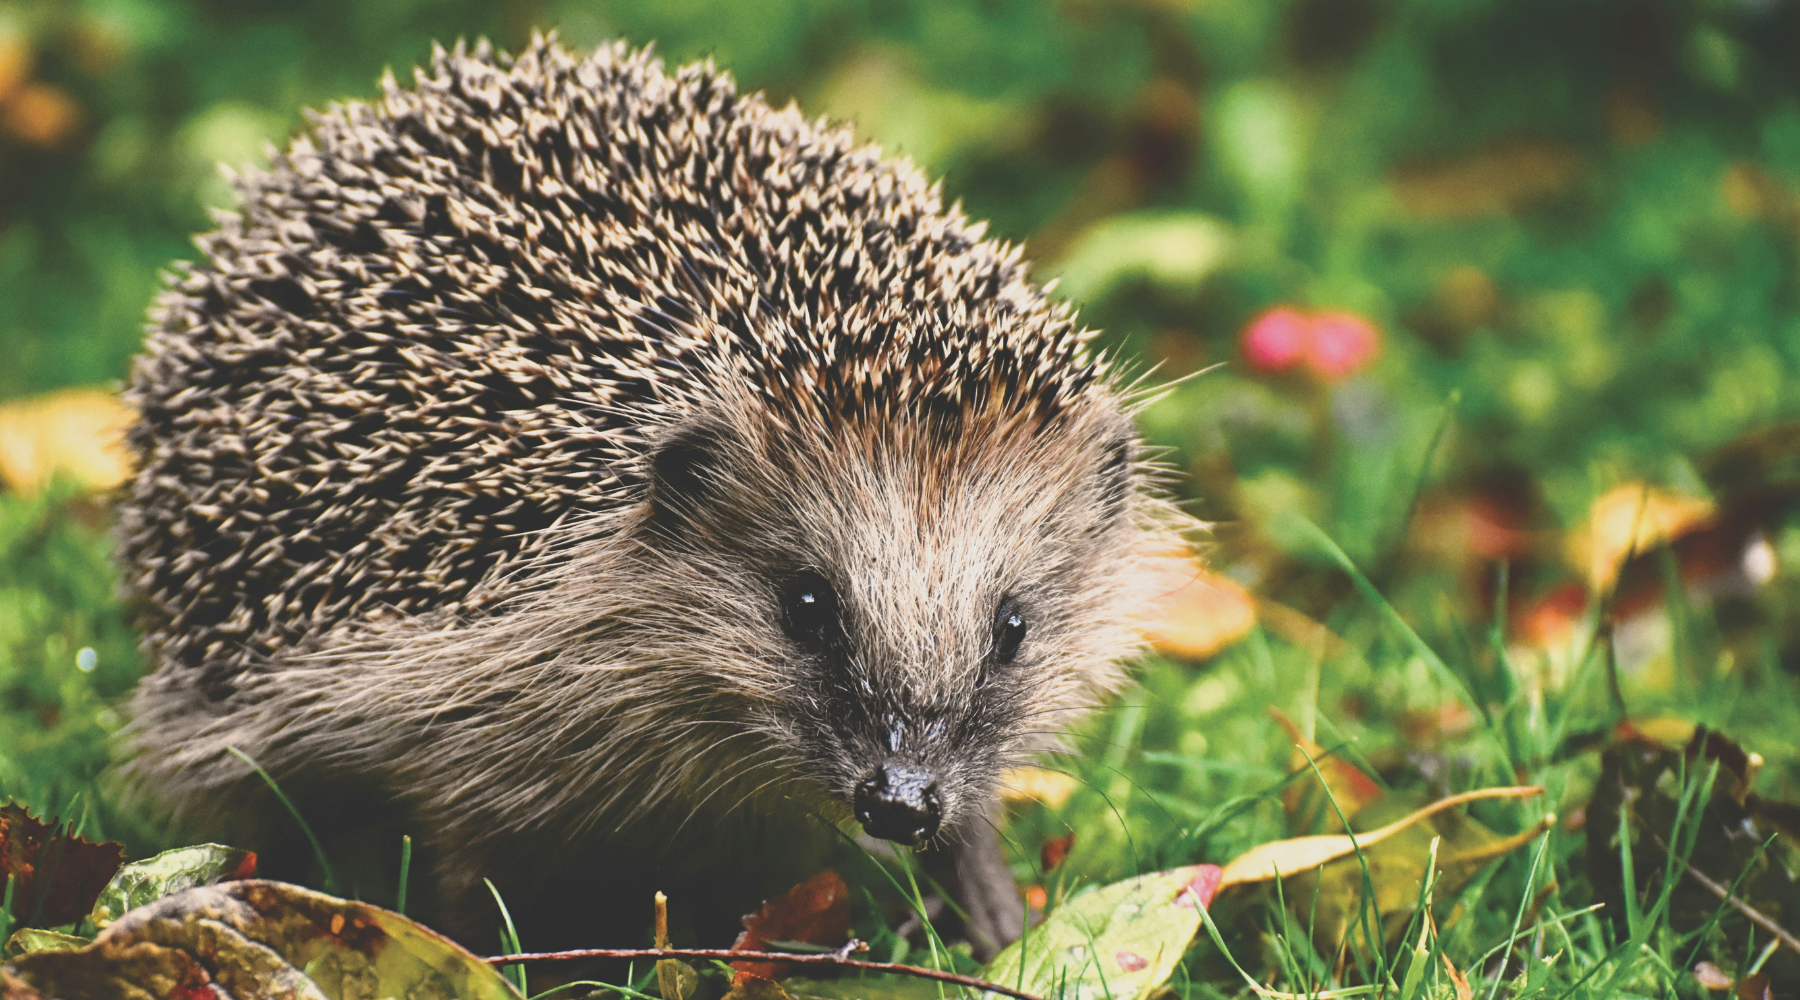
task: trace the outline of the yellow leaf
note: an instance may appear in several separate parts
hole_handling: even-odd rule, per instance
[[[15,491],[31,495],[41,490],[59,470],[92,489],[105,490],[123,483],[131,474],[131,458],[124,445],[124,433],[135,416],[114,394],[101,389],[86,388],[68,390],[0,405],[0,481]]]
[[[1355,835],[1341,834],[1301,837],[1260,845],[1246,852],[1225,865],[1220,883],[1221,888],[1237,884],[1269,880],[1319,867],[1336,859],[1353,854],[1360,847],[1366,849],[1434,814],[1471,801],[1494,798],[1520,798],[1541,794],[1542,788],[1527,786],[1512,786],[1474,790],[1451,796],[1417,810],[1394,822],[1368,832]]]
[[[1053,809],[1059,808],[1066,802],[1078,783],[1077,779],[1066,773],[1035,767],[1022,767],[1005,771],[1000,780],[1002,799],[1009,803],[1037,801]]]
[[[1612,586],[1622,565],[1635,552],[1642,552],[1679,537],[1711,521],[1716,511],[1708,500],[1684,496],[1641,483],[1626,483],[1614,488],[1595,500],[1584,523],[1568,538],[1567,555],[1575,567],[1586,575],[1591,590],[1598,593]]]

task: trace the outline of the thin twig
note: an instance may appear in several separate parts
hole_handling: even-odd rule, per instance
[[[736,951],[728,949],[640,948],[607,949],[601,948],[535,953],[523,953],[491,956],[484,959],[489,965],[541,961],[562,961],[596,958],[630,959],[649,958],[655,959],[680,958],[760,961],[829,965],[905,975],[957,984],[981,991],[995,993],[1021,1000],[1042,1000],[1034,995],[973,977],[910,965],[847,958],[838,953],[801,953],[758,951]]]
[[[1800,940],[1767,915],[1737,898],[1729,888],[1705,875],[1690,863],[1684,863],[1685,872],[1720,899],[1737,910],[1750,920],[1767,931],[1798,954],[1800,954]],[[1667,853],[1668,849],[1661,839],[1653,835],[1653,839]]]

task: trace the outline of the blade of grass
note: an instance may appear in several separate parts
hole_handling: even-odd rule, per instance
[[[322,844],[293,802],[289,799],[272,776],[247,754],[235,747],[227,746],[227,750],[246,764],[261,778],[291,815],[309,842],[323,873],[325,890],[334,895],[341,895],[340,886]]]
[[[1532,890],[1537,872],[1550,840],[1551,831],[1547,829],[1541,837],[1538,849],[1533,856],[1509,938],[1516,937],[1523,922],[1524,915],[1533,895]],[[1488,992],[1488,1000],[1493,1000],[1505,976],[1505,972],[1509,957],[1509,952],[1502,952],[1500,967],[1497,971]]]
[[[12,912],[16,883],[14,874],[9,872],[6,879],[3,895],[0,895],[0,945],[10,938],[13,923]]]
[[[1485,705],[1475,697],[1462,677],[1449,667],[1404,619],[1329,535],[1304,515],[1294,514],[1295,522],[1331,560],[1334,565],[1350,577],[1355,588],[1372,604],[1385,620],[1403,636],[1416,654],[1435,673],[1455,690],[1469,707],[1483,719],[1484,728],[1500,754],[1505,773],[1509,775],[1515,770],[1506,741],[1499,732]]]
[[[483,881],[489,889],[500,911],[503,921],[500,936],[502,948],[505,952],[514,954],[523,952],[514,923],[500,893],[490,879],[484,877]],[[523,994],[527,991],[525,966],[519,963],[514,963],[501,968],[502,975],[506,978]]]
[[[412,843],[410,835],[403,835],[402,842],[400,866],[396,904],[396,912],[404,915],[407,901],[410,865],[412,850]]]
[[[1367,978],[1379,982],[1388,982],[1391,978],[1382,939],[1379,930],[1381,922],[1372,875],[1359,838],[1342,810],[1322,772],[1310,753],[1302,745],[1301,750],[1318,779],[1330,805],[1349,838],[1360,868],[1362,896],[1356,923],[1362,930],[1368,947],[1374,954],[1377,974]],[[1360,956],[1357,964],[1363,965]]]
[[[1434,459],[1461,400],[1461,388],[1450,391],[1442,405],[1431,437],[1424,451],[1401,518],[1392,530],[1392,534],[1380,548],[1388,554],[1384,559],[1384,579],[1390,574],[1405,542],[1410,526],[1417,514],[1418,505],[1428,484]]]

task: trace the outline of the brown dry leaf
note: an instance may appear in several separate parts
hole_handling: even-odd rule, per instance
[[[1392,171],[1389,184],[1402,206],[1414,216],[1437,219],[1470,219],[1510,213],[1572,191],[1586,167],[1579,155],[1569,146],[1544,141],[1512,140],[1473,155],[1456,159],[1415,162]]]
[[[1256,602],[1247,590],[1230,578],[1209,570],[1192,557],[1167,557],[1156,570],[1158,580],[1144,633],[1154,648],[1162,654],[1189,659],[1207,659],[1248,635],[1256,623]]]
[[[19,958],[8,970],[41,995],[60,997],[145,997],[187,1000],[199,997],[289,997],[298,1000],[324,1000],[328,997],[456,997],[468,1000],[517,1000],[519,994],[493,967],[451,941],[395,913],[277,882],[240,881],[186,890],[125,914],[86,947],[72,952],[42,951]]]
[[[124,850],[118,843],[94,843],[37,820],[15,803],[0,807],[0,885],[10,876],[14,879],[12,914],[15,924],[29,922],[39,926],[56,926],[75,922],[88,914],[100,892],[124,862]]]
[[[0,406],[0,481],[15,491],[29,495],[40,491],[58,470],[66,473],[90,488],[104,490],[122,484],[131,474],[131,459],[124,445],[124,434],[135,416],[113,393],[99,389],[71,389]]]
[[[61,145],[74,131],[82,118],[80,105],[65,90],[52,84],[33,81],[16,90],[0,110],[6,129],[23,141],[41,148],[52,149]]]
[[[733,951],[765,950],[771,941],[790,941],[835,947],[848,939],[850,921],[849,890],[837,872],[829,869],[789,890],[784,896],[764,903],[759,913],[743,917],[745,929],[732,944]],[[787,965],[773,962],[735,962],[734,984],[752,976],[774,981],[786,975]]]
[[[1709,525],[1715,517],[1715,506],[1708,500],[1686,496],[1640,483],[1625,483],[1613,488],[1594,501],[1584,523],[1569,535],[1565,551],[1571,565],[1585,576],[1592,592],[1606,592],[1617,578],[1621,566],[1633,552],[1643,552]]]
[[[1668,860],[1668,838],[1679,817],[1690,823],[1694,842],[1684,848],[1687,866],[1668,898],[1665,914],[1673,931],[1686,934],[1708,922],[1729,894],[1732,920],[1746,919],[1758,925],[1758,938],[1766,932],[1800,950],[1794,931],[1800,924],[1800,892],[1788,873],[1800,866],[1800,805],[1765,799],[1750,790],[1763,763],[1761,756],[1704,727],[1694,727],[1685,745],[1673,740],[1680,728],[1649,719],[1615,727],[1613,741],[1602,751],[1600,778],[1586,807],[1586,870],[1597,900],[1605,903],[1616,925],[1622,927],[1625,892],[1643,892],[1648,873],[1662,871]],[[1623,818],[1637,831],[1630,847],[1635,884],[1627,885],[1618,836]],[[1717,766],[1709,798],[1688,800],[1683,781],[1703,780]],[[1727,934],[1723,954],[1731,956],[1735,934]],[[1667,730],[1659,738],[1646,735],[1659,729]]]
[[[1541,794],[1542,789],[1534,786],[1511,786],[1474,790],[1447,797],[1377,829],[1355,835],[1339,834],[1300,837],[1259,845],[1225,864],[1220,887],[1269,880],[1317,868],[1334,860],[1354,854],[1360,848],[1367,849],[1435,814],[1471,801],[1494,798],[1521,798]]]
[[[1772,978],[1767,972],[1748,977],[1736,985],[1735,994],[1738,1000],[1773,1000]]]

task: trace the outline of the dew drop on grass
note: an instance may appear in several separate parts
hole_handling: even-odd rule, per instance
[[[78,652],[76,658],[76,665],[82,672],[91,672],[97,667],[97,652],[91,647],[83,647]]]

